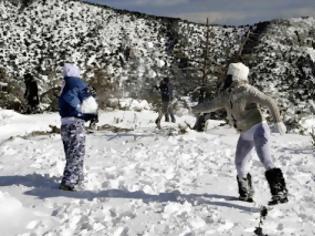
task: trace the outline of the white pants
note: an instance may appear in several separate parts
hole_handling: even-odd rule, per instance
[[[264,121],[253,126],[248,130],[240,134],[239,140],[238,140],[235,159],[235,163],[237,171],[237,175],[241,178],[246,177],[249,172],[250,167],[251,153],[254,146],[258,156],[261,162],[264,166],[266,170],[270,169],[274,167],[271,157],[270,146],[269,142],[270,134],[270,130],[268,124]]]

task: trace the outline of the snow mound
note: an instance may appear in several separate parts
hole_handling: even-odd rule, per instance
[[[12,110],[1,109],[0,107],[0,120],[3,121],[8,121],[6,120],[11,119],[23,117],[24,116]]]
[[[109,106],[114,108],[118,108],[122,110],[138,111],[149,110],[152,108],[146,100],[142,100],[129,98],[124,98],[120,99],[114,98],[109,100]]]
[[[0,207],[1,211],[0,218],[0,228],[3,229],[7,229],[4,231],[11,231],[18,227],[22,225],[24,220],[27,215],[27,209],[23,207],[23,205],[19,200],[12,196],[8,193],[0,191]]]
[[[21,202],[15,198],[9,195],[8,193],[0,191],[0,202],[1,214],[1,218],[3,218],[1,221],[4,219],[8,221],[10,220],[9,218],[13,216],[24,208]]]

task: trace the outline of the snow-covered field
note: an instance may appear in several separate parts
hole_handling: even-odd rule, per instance
[[[123,111],[101,113],[100,124],[107,124],[134,129],[134,131],[116,133],[99,131],[87,135],[86,176],[83,190],[78,192],[66,192],[58,190],[58,186],[64,166],[64,155],[60,135],[56,134],[27,137],[31,131],[49,130],[49,125],[59,125],[59,118],[57,113],[24,116],[7,110],[0,110],[0,236],[21,235],[25,236],[46,235],[105,235],[114,236],[133,235],[137,236],[174,235],[189,236],[198,235],[252,235],[259,220],[259,207],[270,199],[270,194],[264,175],[264,170],[256,155],[253,156],[252,169],[253,180],[256,193],[254,204],[232,200],[232,196],[237,196],[236,174],[233,162],[237,133],[227,126],[219,126],[220,121],[210,121],[206,133],[190,131],[185,134],[177,134],[176,124],[163,123],[164,129],[157,132],[154,122],[155,113],[150,111],[139,112]],[[273,133],[272,140],[273,155],[276,165],[281,167],[287,180],[290,201],[286,204],[275,206],[269,213],[263,225],[264,232],[270,235],[283,235],[308,236],[315,235],[315,177],[314,173],[315,159],[310,137],[291,134],[283,136]],[[178,118],[178,123],[182,124],[186,121],[193,124],[194,118],[187,115]]]

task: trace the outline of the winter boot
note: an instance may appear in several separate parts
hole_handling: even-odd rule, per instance
[[[269,184],[270,189],[272,197],[271,201],[268,202],[268,205],[274,205],[280,203],[284,203],[288,202],[288,197],[287,199],[288,192],[282,172],[280,168],[272,168],[274,169],[267,170],[265,173],[266,178]]]
[[[65,191],[75,191],[75,188],[72,186],[66,185],[66,184],[62,182],[59,186],[59,189]]]
[[[171,119],[172,123],[176,123],[176,120],[174,115],[172,113],[171,115]]]
[[[253,202],[253,196],[254,192],[252,184],[251,175],[248,173],[246,178],[239,178],[241,177],[237,176],[238,187],[240,196],[239,195],[239,200],[250,202]]]
[[[165,122],[169,122],[169,116],[167,112],[165,115]]]
[[[158,117],[155,121],[155,123],[158,129],[161,129],[160,120]]]

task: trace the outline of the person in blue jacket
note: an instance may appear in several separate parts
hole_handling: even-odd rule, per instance
[[[83,172],[83,168],[85,152],[85,131],[84,122],[95,119],[97,110],[97,103],[89,91],[88,86],[85,82],[80,79],[80,70],[75,64],[65,63],[63,68],[64,80],[64,84],[59,99],[59,113],[61,117],[61,134],[66,160],[66,164],[64,169],[63,176],[59,189],[69,191],[75,191],[75,188],[81,184],[84,178]]]

